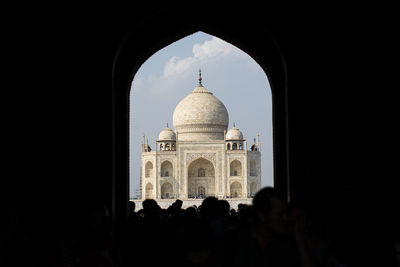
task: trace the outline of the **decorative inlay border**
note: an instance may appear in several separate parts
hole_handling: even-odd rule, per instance
[[[204,158],[209,160],[214,163],[214,167],[216,164],[216,153],[187,153],[186,156],[186,163],[188,166],[188,163],[196,159],[200,158]]]
[[[202,132],[222,132],[227,129],[227,125],[207,124],[185,124],[187,125],[183,125],[175,126],[175,130],[179,132],[180,134],[183,133]]]

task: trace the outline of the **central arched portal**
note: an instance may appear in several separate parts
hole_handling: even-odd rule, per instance
[[[203,198],[209,196],[215,196],[215,170],[214,166],[211,161],[203,158],[199,158],[191,163],[188,168],[188,198]]]

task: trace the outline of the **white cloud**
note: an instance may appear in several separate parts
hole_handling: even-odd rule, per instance
[[[164,77],[169,77],[173,75],[179,74],[185,71],[191,67],[196,60],[194,57],[190,57],[182,59],[178,58],[180,57],[172,56],[164,68]]]
[[[194,45],[193,50],[192,49],[195,58],[202,59],[210,57],[214,57],[219,55],[223,55],[225,56],[230,54],[233,53],[236,48],[228,43],[216,37],[213,37],[212,40],[205,41],[202,45],[196,44]]]
[[[195,44],[192,50],[193,56],[181,59],[181,58],[175,56],[171,57],[167,64],[165,65],[164,70],[163,76],[166,77],[171,77],[169,76],[180,74],[191,68],[194,64],[201,65],[207,65],[206,62],[212,59],[214,60],[220,57],[234,55],[240,55],[245,53],[230,44],[214,36],[211,40],[207,40],[202,44]]]
[[[197,43],[192,46],[192,52],[191,56],[185,57],[181,57],[177,55],[171,56],[164,66],[161,66],[162,74],[158,75],[144,75],[135,79],[132,88],[136,95],[140,94],[149,96],[162,97],[164,101],[176,99],[176,97],[187,93],[186,91],[193,88],[187,88],[188,84],[196,85],[197,77],[197,72],[200,67],[203,70],[207,81],[210,81],[212,75],[226,71],[231,68],[232,64],[246,64],[254,61],[245,52],[225,41],[214,36],[209,40],[207,40],[202,43]],[[186,90],[182,94],[181,90]]]

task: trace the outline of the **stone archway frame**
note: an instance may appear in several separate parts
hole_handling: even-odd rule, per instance
[[[288,86],[288,77],[285,57],[277,38],[267,28],[259,27],[259,22],[249,14],[240,9],[235,12],[222,12],[218,9],[208,11],[205,19],[200,20],[189,12],[183,12],[167,5],[161,9],[158,9],[145,17],[125,34],[115,54],[112,71],[112,113],[113,133],[112,160],[113,168],[111,194],[112,207],[111,212],[112,219],[115,223],[114,229],[123,228],[128,203],[129,187],[129,124],[127,119],[129,111],[129,92],[133,78],[142,64],[157,51],[178,40],[196,32],[201,31],[218,37],[236,46],[248,54],[261,66],[268,78],[271,87],[273,104],[274,174],[274,186],[285,198],[290,196],[289,154]],[[244,16],[246,20],[238,20],[236,16]],[[169,19],[175,15],[179,20]],[[122,231],[117,236],[122,236],[126,233]],[[138,46],[138,39],[142,40]]]

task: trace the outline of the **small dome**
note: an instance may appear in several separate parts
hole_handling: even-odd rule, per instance
[[[160,132],[158,140],[161,141],[167,141],[176,140],[176,136],[174,132],[175,131],[173,131],[168,127],[167,127]]]
[[[241,140],[243,139],[243,135],[241,131],[237,128],[235,126],[229,130],[226,135],[226,140]]]

